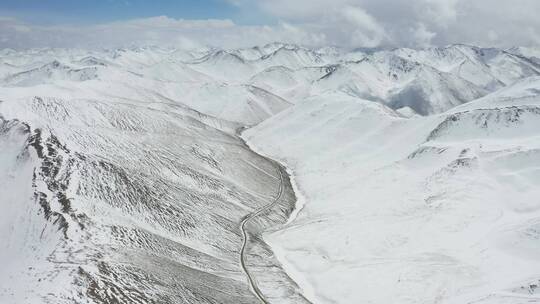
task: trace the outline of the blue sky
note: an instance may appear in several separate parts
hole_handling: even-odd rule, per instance
[[[245,10],[225,0],[0,0],[0,15],[15,17],[28,22],[46,24],[89,24],[165,15],[169,17],[180,19],[230,19],[240,24],[252,24],[261,22],[261,17],[266,22],[269,21],[261,16],[254,17],[253,11],[248,15]]]

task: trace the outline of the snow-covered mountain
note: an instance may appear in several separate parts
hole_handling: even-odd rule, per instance
[[[343,95],[323,95],[308,99],[264,122],[246,133],[246,138],[261,150],[291,166],[305,205],[294,222],[288,228],[269,235],[267,239],[296,281],[300,283],[309,299],[319,303],[540,303],[538,290],[540,275],[539,245],[540,193],[540,83],[536,77],[451,110],[447,113],[425,117],[402,118],[383,105]]]
[[[10,74],[4,78],[4,84],[8,86],[31,86],[42,83],[61,81],[84,81],[97,78],[96,72],[98,71],[96,67],[73,68],[63,64],[55,60],[55,61],[44,65],[40,67],[17,73]]]
[[[0,244],[0,303],[465,303],[539,303],[540,141],[540,58],[537,48],[492,49],[463,45],[421,49],[357,49],[351,51],[334,47],[313,49],[291,44],[275,43],[234,50],[213,48],[191,50],[145,47],[95,51],[67,49],[0,50]]]

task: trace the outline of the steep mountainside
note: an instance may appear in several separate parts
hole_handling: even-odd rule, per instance
[[[8,170],[1,182],[14,186],[15,191],[3,187],[2,240],[7,245],[2,252],[2,261],[15,260],[0,278],[3,288],[0,298],[4,302],[18,302],[26,298],[33,302],[56,303],[88,302],[97,303],[252,303],[256,301],[246,282],[246,278],[239,263],[239,253],[242,242],[239,225],[243,217],[263,206],[278,193],[279,182],[275,177],[280,169],[267,160],[250,151],[238,138],[213,128],[196,119],[169,111],[127,104],[80,99],[35,98],[7,101],[0,103],[2,117],[3,165]],[[248,262],[269,299],[294,298],[294,284],[277,267],[274,273],[258,272],[258,256],[270,250],[257,240],[248,252]],[[276,208],[252,221],[253,229],[258,230],[284,223],[294,204],[289,187]],[[280,265],[270,258],[265,263]]]

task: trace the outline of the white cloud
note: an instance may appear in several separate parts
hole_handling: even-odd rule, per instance
[[[423,23],[419,23],[416,27],[411,29],[411,36],[418,46],[422,47],[426,47],[432,45],[432,41],[436,35],[436,33],[428,31],[426,27]]]
[[[454,43],[468,43],[480,45],[508,46],[513,45],[530,45],[539,43],[540,29],[540,19],[537,14],[540,10],[540,1],[536,0],[362,0],[259,0],[247,1],[237,0],[239,7],[249,1],[251,9],[255,1],[263,12],[291,23],[310,25],[318,22],[318,28],[326,33],[328,37],[335,37],[330,43],[352,46],[362,46],[358,43],[370,43],[389,44],[399,46],[409,46],[424,45],[428,42],[437,45],[444,45]],[[343,11],[359,10],[370,17],[370,22],[358,24],[339,22],[332,16],[343,16]],[[364,39],[357,39],[358,35],[344,36],[340,34],[345,31],[365,35]],[[374,36],[372,24],[377,24],[378,34]]]
[[[348,47],[410,46],[444,45],[454,43],[468,43],[483,46],[539,45],[540,41],[540,18],[536,15],[540,10],[540,1],[535,0],[318,0],[221,0],[233,3],[245,14],[263,16],[265,20],[279,20],[275,25],[239,25],[230,20],[181,20],[165,17],[158,17],[87,26],[41,26],[25,23],[13,18],[0,18],[0,47],[110,47],[145,44],[192,47],[203,45],[230,47],[247,46],[275,41],[291,42],[318,46],[330,44]]]
[[[433,24],[446,28],[451,24],[457,20],[458,15],[457,8],[458,0],[425,0],[425,3],[421,3],[419,6],[421,10],[421,5],[425,5],[425,10],[428,18],[433,20]]]
[[[156,17],[88,26],[40,26],[23,23],[19,20],[11,18],[0,18],[0,48],[59,47],[106,48],[135,45],[154,45],[171,46],[191,48],[205,45],[209,45],[233,48],[266,43],[270,41],[282,41],[316,45],[325,43],[324,35],[306,31],[301,27],[284,22],[274,26],[240,26],[229,20],[180,20],[162,16]]]
[[[287,0],[257,0],[258,3],[263,11],[270,13],[271,15],[290,20],[299,21],[317,21],[315,20],[334,13],[349,5],[352,0],[334,0],[330,1],[326,0],[299,0],[295,1]]]
[[[349,22],[354,29],[351,35],[351,39],[352,44],[370,47],[374,47],[380,44],[387,36],[387,35],[384,29],[377,21],[377,20],[370,15],[361,8],[352,6],[346,6],[341,12],[345,20]]]

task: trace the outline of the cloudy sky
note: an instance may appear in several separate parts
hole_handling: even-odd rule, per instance
[[[412,47],[437,46],[458,43],[500,47],[540,45],[540,0],[288,0],[64,0],[0,0],[0,48],[61,47],[106,48],[123,46],[152,44],[190,48],[206,45],[230,48],[248,46],[275,41],[290,42],[313,46],[335,45],[345,47],[405,46]]]

